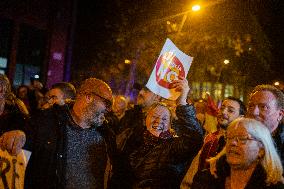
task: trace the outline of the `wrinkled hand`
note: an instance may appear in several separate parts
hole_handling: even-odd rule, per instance
[[[4,133],[0,138],[0,147],[2,150],[6,150],[12,155],[16,155],[20,153],[22,148],[24,145],[26,141],[26,137],[23,131],[17,130],[12,130],[14,131],[9,131]]]
[[[183,78],[179,78],[181,79],[175,80],[171,83],[171,87],[174,88],[176,89],[174,90],[181,92],[180,96],[179,97],[177,102],[179,102],[177,103],[183,105],[187,104],[187,96],[190,90],[187,79]]]

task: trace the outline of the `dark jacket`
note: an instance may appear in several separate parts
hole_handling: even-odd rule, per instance
[[[124,147],[125,151],[123,151],[128,164],[125,167],[129,168],[128,175],[124,175],[121,186],[122,186],[126,183],[131,183],[130,188],[148,188],[155,189],[179,188],[180,182],[185,171],[186,165],[190,163],[202,145],[203,132],[195,116],[194,106],[188,105],[183,106],[177,106],[176,112],[178,119],[172,123],[178,131],[179,137],[174,137],[166,140],[156,141],[154,146],[145,152],[142,152],[145,148],[147,138],[145,139],[142,131],[146,131],[144,124],[137,126],[131,134],[136,136],[134,137],[130,136]],[[136,142],[136,146],[132,145]],[[126,186],[118,188],[126,188]],[[134,117],[133,121],[137,120]],[[141,154],[143,155],[136,155]]]
[[[27,118],[23,115],[19,109],[16,104],[11,104],[5,103],[4,111],[0,116],[0,136],[5,132],[13,130],[25,130],[25,122]]]
[[[64,176],[65,178],[66,154],[66,146],[65,142],[66,136],[66,124],[70,117],[69,108],[66,104],[65,106],[53,106],[52,108],[42,111],[31,119],[29,132],[27,132],[27,142],[25,148],[32,151],[32,154],[27,166],[25,180],[25,188],[30,189],[54,189],[56,188],[61,189],[65,188],[65,183]],[[98,127],[98,130],[104,138],[107,145],[107,151],[111,161],[114,159],[116,148],[114,135],[106,126]]]
[[[280,124],[277,129],[275,133],[273,134],[273,138],[276,145],[276,148],[278,152],[281,159],[282,165],[284,168],[284,127],[283,129],[284,125],[282,124]]]
[[[224,156],[218,160],[217,165],[217,175],[218,177],[216,178],[211,174],[209,170],[205,170],[197,172],[195,176],[192,184],[191,189],[225,189],[225,183],[226,179],[230,174],[230,168],[226,161],[226,157]],[[252,175],[245,188],[246,189],[283,189],[284,185],[280,183],[275,184],[273,185],[267,186],[265,182],[266,178],[266,174],[262,166],[258,165],[254,171]]]

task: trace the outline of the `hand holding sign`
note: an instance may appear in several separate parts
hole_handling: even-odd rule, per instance
[[[170,87],[171,83],[179,78],[186,78],[188,72],[193,58],[185,54],[176,47],[171,40],[167,39],[154,68],[146,86],[154,93],[170,100],[175,100],[180,96],[180,92],[175,90]]]
[[[26,141],[26,137],[23,131],[17,130],[12,130],[14,131],[9,131],[4,133],[0,138],[0,147],[2,150],[6,150],[12,155],[16,155],[21,152],[21,150],[24,145]]]
[[[180,92],[180,96],[179,96],[177,104],[183,105],[187,104],[187,96],[189,92],[190,88],[189,88],[187,79],[183,78],[182,79],[174,80],[171,85],[171,88],[175,89],[175,90]]]

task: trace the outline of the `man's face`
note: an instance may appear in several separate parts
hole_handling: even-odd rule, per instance
[[[163,132],[168,131],[170,128],[170,116],[171,116],[169,111],[168,108],[164,107],[165,106],[158,105],[158,106],[153,109],[152,109],[147,113],[146,122],[146,126],[148,131],[152,134],[157,137]]]
[[[123,114],[125,111],[127,107],[127,103],[125,99],[120,97],[116,97],[114,100],[114,102],[112,108],[113,112],[117,115],[119,116]]]
[[[277,101],[274,95],[269,91],[257,91],[259,92],[254,93],[249,100],[248,107],[247,116],[255,119],[261,122],[265,125],[267,126],[270,131],[271,132],[275,131],[277,127],[283,116],[283,110],[277,107]]]
[[[234,120],[240,116],[239,111],[240,113],[240,106],[238,102],[233,100],[227,99],[223,101],[222,104],[220,111],[218,113],[217,118],[218,124],[219,124],[221,128],[226,129],[229,124]]]
[[[155,94],[148,90],[144,89],[142,89],[139,93],[137,99],[137,104],[142,106],[143,107],[150,107],[155,101],[155,100],[157,97]]]
[[[64,93],[59,89],[55,88],[53,89],[51,89],[48,93],[48,103],[51,105],[56,104],[60,105],[64,105],[65,103]]]
[[[106,110],[106,105],[102,99],[99,97],[94,95],[93,94],[92,99],[87,105],[85,108],[84,113],[85,119],[88,123],[90,125],[97,126],[101,126],[103,123],[105,119],[104,114],[105,116]]]
[[[21,87],[19,90],[18,95],[20,99],[26,99],[28,94],[28,90],[27,87]]]

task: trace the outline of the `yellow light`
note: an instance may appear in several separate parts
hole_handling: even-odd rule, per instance
[[[167,25],[170,25],[172,23],[169,21],[167,21]]]
[[[130,64],[132,62],[130,60],[126,59],[125,60],[125,64]]]
[[[201,9],[200,5],[196,5],[192,6],[192,11],[199,11]]]
[[[277,80],[274,84],[275,86],[279,86],[280,84]]]
[[[225,59],[224,62],[224,64],[229,64],[231,62],[227,59]]]

